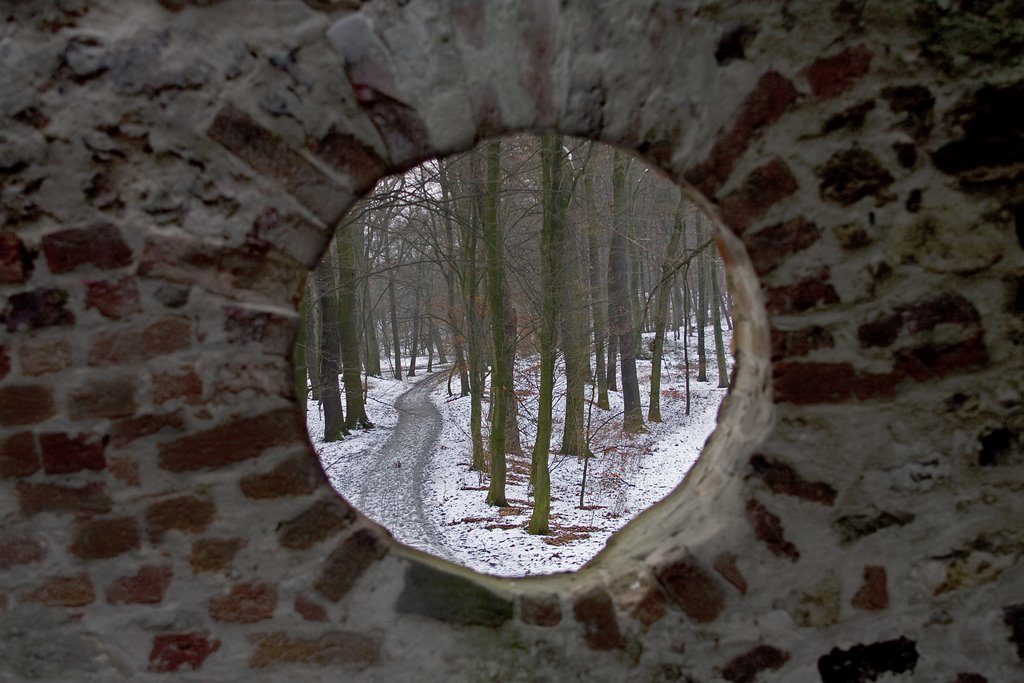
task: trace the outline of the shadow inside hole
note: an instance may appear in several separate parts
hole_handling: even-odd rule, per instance
[[[584,140],[523,135],[484,144],[468,153],[425,163],[402,175],[387,177],[348,213],[308,283],[295,357],[297,390],[307,394],[307,427],[316,452],[334,487],[367,516],[386,527],[399,542],[490,575],[521,576],[576,570],[596,555],[615,531],[676,488],[697,460],[712,430],[733,369],[731,303],[711,221],[669,181],[624,152]],[[514,359],[510,381],[496,381],[506,400],[504,486],[494,485],[502,464],[490,456],[495,377],[504,377],[498,344]],[[534,448],[544,429],[545,353],[554,343],[549,448]],[[537,533],[537,501],[546,487],[533,466],[546,456],[551,492],[545,533]],[[502,326],[491,324],[500,310]]]

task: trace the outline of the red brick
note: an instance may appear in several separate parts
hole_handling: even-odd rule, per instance
[[[69,549],[72,554],[81,559],[89,560],[110,558],[137,549],[140,544],[140,533],[136,520],[131,517],[93,520],[79,523],[75,528],[71,545]]]
[[[41,422],[56,414],[56,408],[52,388],[41,385],[15,385],[0,388],[0,426],[30,425]]]
[[[205,572],[219,572],[229,568],[234,556],[246,543],[245,539],[237,538],[229,539],[200,539],[193,543],[190,558],[191,569],[194,574]]]
[[[773,366],[773,388],[774,400],[799,404],[832,403],[858,399],[890,398],[895,395],[896,388],[906,377],[899,372],[887,373],[860,373],[847,363],[814,363],[780,362]]]
[[[350,178],[356,195],[361,195],[370,190],[379,178],[387,173],[387,164],[372,148],[366,146],[358,137],[339,131],[333,124],[321,139],[314,142],[311,151],[330,165]]]
[[[140,296],[136,280],[131,276],[126,276],[116,280],[100,281],[86,281],[86,308],[95,308],[105,317],[113,319],[122,319],[141,311]]]
[[[140,467],[138,461],[130,457],[121,457],[109,458],[107,464],[107,470],[112,477],[129,486],[141,486]]]
[[[120,448],[137,440],[156,434],[165,429],[177,431],[184,430],[185,422],[181,411],[175,411],[170,413],[141,415],[116,421],[111,428],[112,445],[116,448]]]
[[[562,619],[562,612],[558,593],[544,593],[542,594],[523,594],[520,599],[520,616],[523,623],[544,627],[550,627],[558,625]]]
[[[54,273],[70,272],[86,265],[102,269],[120,268],[129,265],[132,261],[132,251],[122,238],[120,230],[110,224],[100,224],[84,229],[69,229],[45,235],[42,240],[42,246],[50,271]]]
[[[27,249],[19,237],[13,232],[5,230],[0,233],[0,284],[15,284],[27,282],[30,277],[34,266],[33,262],[35,255]]]
[[[283,632],[278,632],[258,636],[258,645],[249,663],[251,668],[260,669],[283,664],[308,664],[321,668],[348,665],[371,665],[380,657],[380,644],[376,639],[362,634],[344,631],[332,631],[322,634],[318,639],[304,639],[294,638]]]
[[[303,156],[288,146],[281,138],[255,121],[252,117],[231,104],[227,104],[218,113],[206,134],[259,172],[281,183],[285,190],[304,205],[326,224],[333,225],[339,220],[354,198],[352,194],[337,185],[325,174]]]
[[[815,169],[815,173],[821,180],[819,187],[819,194],[822,199],[845,207],[853,204],[867,197],[875,197],[878,204],[884,203],[889,197],[887,190],[895,180],[873,153],[857,147],[837,151],[823,164]]]
[[[325,607],[305,596],[300,594],[295,597],[294,604],[294,609],[304,620],[314,622],[328,622],[328,615]]]
[[[716,571],[731,584],[742,594],[746,594],[748,587],[747,581],[738,568],[736,562],[737,558],[734,554],[728,553],[722,553],[716,560],[713,566]]]
[[[191,366],[176,371],[160,372],[153,372],[152,379],[153,403],[159,405],[172,400],[181,399],[188,405],[196,405],[202,402],[203,396],[203,382],[198,373]]]
[[[820,98],[829,98],[834,97],[849,89],[868,72],[872,58],[871,54],[865,46],[860,45],[846,49],[836,55],[820,59],[813,63],[804,73],[814,95]]]
[[[240,416],[207,431],[194,433],[171,442],[159,445],[159,467],[172,472],[182,472],[214,467],[221,467],[261,455],[267,449],[279,446],[301,443],[305,438],[305,429],[293,408],[284,408],[263,414],[254,416]]]
[[[26,477],[35,473],[40,467],[39,455],[34,433],[27,431],[15,433],[0,439],[0,478],[13,478]]]
[[[728,132],[720,135],[707,159],[685,175],[687,179],[708,196],[713,196],[730,175],[736,162],[754,140],[758,138],[783,115],[797,95],[795,89],[790,81],[776,72],[770,71],[762,76],[753,90],[745,99],[737,116]]]
[[[113,330],[105,330],[92,337],[88,358],[89,364],[94,366],[139,363],[161,356],[175,353],[190,348],[193,340],[192,324],[187,319],[179,317],[168,317],[146,325],[139,325]]]
[[[152,648],[149,657],[149,670],[156,672],[177,672],[184,667],[193,671],[200,669],[207,658],[220,647],[220,641],[210,638],[209,634],[195,632],[191,633],[161,634],[154,636]]]
[[[772,328],[771,332],[772,360],[776,361],[788,358],[794,358],[804,356],[815,350],[834,347],[835,343],[831,333],[826,328],[819,326],[813,326],[797,330],[780,330]]]
[[[44,560],[47,555],[47,546],[44,540],[30,535],[14,533],[0,536],[0,570],[6,570],[14,567]]]
[[[769,311],[782,313],[799,312],[822,306],[828,306],[839,302],[839,297],[831,283],[827,282],[829,276],[827,272],[822,272],[814,276],[791,285],[769,288],[765,289],[765,304]]]
[[[22,374],[29,376],[36,376],[60,371],[73,366],[73,352],[71,343],[68,339],[27,338],[22,341],[19,353]]]
[[[65,474],[77,472],[84,469],[101,470],[106,467],[104,440],[94,436],[81,434],[73,436],[63,433],[45,433],[39,435],[44,471],[48,474]]]
[[[771,226],[753,233],[744,233],[743,239],[751,258],[755,271],[760,275],[764,275],[775,269],[789,256],[816,243],[821,238],[821,231],[816,225],[801,216],[786,222]]]
[[[620,610],[642,624],[645,630],[665,616],[666,612],[665,604],[668,598],[652,574],[645,572],[632,572],[619,577],[612,583],[611,588],[614,598]]]
[[[317,459],[304,455],[291,458],[279,464],[269,472],[243,477],[240,482],[241,489],[246,497],[256,499],[271,499],[275,498],[308,495],[317,489],[323,482],[323,474]]]
[[[368,529],[358,529],[344,540],[324,561],[322,574],[315,584],[316,590],[330,601],[336,602],[349,592],[355,582],[369,566],[385,555],[387,546],[377,533]]]
[[[722,217],[727,226],[737,234],[741,234],[755,221],[761,217],[772,207],[794,193],[800,187],[788,166],[781,158],[776,158],[753,170],[740,187],[721,200],[720,209]]]
[[[256,245],[266,245],[271,246],[290,256],[310,269],[315,267],[330,237],[330,233],[311,221],[298,214],[281,212],[275,207],[267,207],[254,219],[251,231],[246,237],[246,242]]]
[[[794,544],[785,539],[784,532],[780,518],[768,510],[765,506],[755,499],[749,499],[746,506],[747,517],[755,532],[755,536],[767,545],[773,554],[795,561],[799,559],[800,553]]]
[[[20,603],[32,603],[52,607],[81,607],[93,603],[95,599],[95,594],[91,580],[85,573],[75,576],[51,578],[33,588],[23,590],[17,595]]]
[[[58,514],[67,513],[80,517],[89,517],[109,513],[113,503],[106,493],[105,486],[102,482],[93,482],[80,487],[74,487],[48,483],[32,483],[23,481],[18,483],[16,489],[20,510],[23,515],[29,517],[45,512]]]
[[[229,594],[225,596],[212,598],[209,602],[209,614],[215,620],[223,622],[247,624],[273,618],[278,599],[276,587],[268,584],[251,584],[247,583],[234,585]]]
[[[74,420],[84,420],[98,418],[119,418],[133,415],[136,409],[135,392],[136,387],[134,376],[104,373],[103,375],[89,377],[72,390],[68,398],[68,414]]]
[[[789,653],[767,645],[759,645],[746,653],[738,656],[729,661],[722,669],[722,678],[731,683],[754,683],[758,678],[759,672],[766,670],[778,670],[788,662],[790,658]]]
[[[0,379],[2,379],[8,375],[11,367],[10,362],[10,358],[5,347],[0,344]]]
[[[0,323],[3,323],[10,333],[23,329],[33,330],[53,326],[65,326],[75,324],[75,314],[67,309],[68,294],[65,290],[54,288],[41,288],[8,296],[8,305],[0,313]]]
[[[896,353],[894,361],[894,372],[900,375],[905,375],[918,382],[945,377],[951,373],[962,372],[988,365],[989,357],[983,334],[980,330],[975,336],[961,342],[948,345],[940,344],[924,344],[901,350]]]
[[[200,533],[205,530],[213,519],[216,511],[215,505],[208,500],[192,496],[183,496],[172,499],[158,502],[151,504],[146,512],[146,520],[150,539],[155,542],[159,542],[164,532],[172,529],[187,533]]]
[[[123,577],[114,582],[107,590],[106,597],[107,602],[111,604],[160,604],[173,576],[173,572],[171,566],[161,566],[145,565],[136,574]]]
[[[317,501],[308,509],[293,519],[278,524],[278,541],[283,547],[295,550],[305,550],[322,541],[336,535],[350,526],[356,520],[356,512],[337,496],[331,498]]]
[[[709,623],[715,620],[725,608],[725,595],[717,583],[697,562],[695,558],[685,553],[654,567],[654,575],[668,595],[680,606],[685,614],[698,623]]]
[[[764,482],[770,490],[776,493],[795,497],[812,502],[820,503],[829,506],[833,505],[837,494],[836,489],[824,482],[810,482],[802,478],[790,465],[776,460],[772,460],[761,454],[756,454],[751,457],[750,463],[754,477]]]
[[[886,568],[879,566],[865,566],[863,572],[863,583],[851,601],[851,605],[856,608],[869,611],[878,611],[886,609],[889,605],[889,597],[887,585],[887,577]]]
[[[573,611],[576,621],[582,624],[584,629],[584,640],[590,649],[599,650],[623,649],[626,643],[618,625],[612,600],[605,589],[598,585],[591,585],[573,595]]]

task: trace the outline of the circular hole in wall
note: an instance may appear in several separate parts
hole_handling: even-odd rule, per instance
[[[386,178],[348,213],[308,283],[295,359],[297,388],[307,394],[306,419],[311,441],[334,487],[363,513],[389,529],[398,541],[484,573],[510,577],[576,570],[603,549],[609,536],[677,487],[698,458],[713,428],[732,373],[732,307],[711,221],[675,185],[631,155],[599,143],[558,136],[523,135],[486,143],[467,153],[425,163],[403,175]]]

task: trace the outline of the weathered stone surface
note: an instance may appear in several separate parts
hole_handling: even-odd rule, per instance
[[[308,597],[300,594],[296,596],[293,605],[295,612],[301,616],[304,620],[314,622],[328,622],[328,616],[326,608]]]
[[[470,579],[460,575],[439,570],[420,562],[410,561],[406,570],[404,587],[394,608],[401,614],[416,614],[452,624],[497,627],[513,617],[513,604],[511,600],[494,592]]]
[[[722,553],[716,560],[713,566],[716,571],[731,584],[742,594],[746,594],[748,588],[748,584],[745,578],[739,570],[736,563],[737,557],[731,553]]]
[[[334,183],[318,168],[303,156],[291,148],[278,136],[262,126],[249,115],[232,104],[227,104],[220,111],[207,131],[209,136],[256,170],[281,183],[285,190],[301,202],[327,225],[334,225],[355,198],[350,192]]]
[[[1003,621],[1010,631],[1009,641],[1016,646],[1016,654],[1021,661],[1024,661],[1024,604],[1018,604],[1005,607],[1003,610]]]
[[[23,328],[31,330],[53,326],[66,326],[75,324],[75,314],[66,308],[68,301],[68,294],[66,290],[55,288],[41,288],[26,292],[10,295],[6,306],[0,314],[0,323],[4,324],[8,332],[15,332]]]
[[[20,510],[23,515],[30,517],[43,512],[61,514],[69,513],[79,517],[89,517],[109,513],[112,508],[112,502],[106,491],[105,485],[101,482],[94,482],[78,487],[42,482],[38,483],[22,481],[18,483],[16,490]]]
[[[86,560],[93,560],[110,558],[139,548],[141,536],[137,522],[133,517],[117,517],[119,518],[99,519],[79,523],[75,526],[69,551],[76,557]]]
[[[196,370],[190,367],[186,367],[177,371],[157,372],[152,375],[152,400],[154,404],[159,405],[175,400],[180,399],[188,405],[198,405],[203,399],[203,380]]]
[[[278,538],[281,546],[294,550],[304,550],[339,533],[350,526],[355,520],[357,515],[354,509],[339,498],[335,497],[318,501],[297,517],[282,523],[278,531]]]
[[[85,265],[107,270],[127,266],[132,262],[132,251],[124,240],[119,229],[112,225],[97,225],[89,228],[79,228],[69,229],[45,235],[42,240],[42,246],[50,271],[54,273],[63,273],[76,270]]]
[[[751,457],[750,463],[754,476],[764,482],[773,492],[823,504],[829,506],[833,505],[837,492],[833,487],[824,482],[809,482],[802,478],[791,465],[776,460],[772,460],[763,455],[758,454]]]
[[[57,413],[52,388],[42,385],[9,385],[0,389],[0,426],[7,426],[30,425],[43,421]]]
[[[224,622],[246,624],[254,623],[272,618],[277,605],[277,587],[267,584],[254,584],[246,583],[233,585],[228,594],[210,599],[209,604],[209,613],[214,620]]]
[[[905,512],[873,511],[874,512],[845,515],[835,520],[831,525],[839,534],[843,544],[848,544],[886,528],[897,526],[904,526],[914,521],[915,515]]]
[[[18,593],[18,600],[22,603],[33,603],[51,607],[80,607],[91,604],[95,599],[95,594],[92,582],[88,575],[83,573],[75,576],[59,577],[49,579],[33,588],[26,589]]]
[[[521,596],[520,601],[520,618],[524,623],[536,626],[549,627],[558,625],[562,619],[562,611],[559,596],[555,593],[529,593]]]
[[[219,572],[229,568],[234,557],[239,550],[246,545],[247,540],[239,538],[217,539],[209,538],[195,541],[192,546],[190,558],[191,569],[194,574],[205,572]]]
[[[803,404],[844,402],[853,399],[872,399],[892,397],[904,376],[898,373],[872,373],[856,371],[850,364],[842,363],[780,362],[773,366],[773,387],[775,400]]]
[[[387,172],[387,164],[372,148],[367,146],[356,137],[340,130],[335,126],[331,126],[324,136],[314,143],[312,151],[334,168],[351,178],[354,192],[359,196],[370,190],[375,182]]]
[[[160,604],[173,576],[172,567],[164,565],[160,566],[147,565],[140,568],[136,574],[123,577],[117,580],[106,590],[106,601],[111,604]]]
[[[214,503],[207,499],[191,496],[181,496],[175,498],[154,503],[149,506],[146,511],[146,522],[150,539],[155,542],[159,541],[164,533],[169,530],[176,530],[186,533],[200,533],[204,531],[213,519],[216,511]]]
[[[831,333],[824,327],[815,325],[807,328],[796,330],[780,330],[773,328],[771,332],[771,342],[772,348],[771,359],[774,361],[805,356],[815,350],[835,347],[835,341]]]
[[[789,653],[767,645],[759,645],[748,652],[732,659],[722,668],[722,678],[733,683],[754,683],[757,679],[759,672],[767,670],[777,670],[783,667],[790,659]]]
[[[167,317],[148,324],[113,329],[99,333],[92,338],[88,355],[88,363],[94,366],[134,364],[187,349],[192,346],[194,336],[192,325],[187,319],[179,317]]]
[[[707,195],[714,195],[731,173],[736,162],[753,140],[758,138],[783,115],[796,96],[796,92],[791,82],[783,76],[773,71],[768,71],[759,80],[753,91],[745,99],[731,129],[719,136],[708,158],[686,174],[687,179]]]
[[[913,672],[919,659],[915,642],[901,636],[899,639],[875,643],[868,645],[857,645],[847,650],[835,648],[818,660],[818,669],[823,683],[864,683],[875,680],[882,674],[888,672],[897,673]]]
[[[266,473],[250,475],[242,478],[240,484],[242,491],[247,498],[260,499],[270,499],[283,497],[307,495],[313,492],[323,481],[323,474],[317,462],[306,455],[287,459]]]
[[[753,527],[756,537],[767,545],[773,554],[795,561],[799,559],[800,553],[794,544],[786,540],[780,518],[768,510],[765,506],[755,499],[751,498],[747,503],[746,509],[748,519]]]
[[[876,156],[869,151],[856,147],[833,154],[826,163],[816,169],[816,174],[821,180],[819,188],[821,198],[845,207],[853,204],[866,197],[873,197],[880,203],[885,202],[887,189],[894,182],[894,178],[882,165]]]
[[[315,584],[316,590],[332,602],[337,602],[351,589],[355,582],[369,566],[381,558],[388,551],[384,541],[377,533],[367,529],[358,529],[343,540],[324,562],[324,567],[320,577]],[[408,579],[406,583],[408,590]]]
[[[583,625],[584,639],[588,647],[595,650],[607,650],[624,649],[626,642],[620,630],[612,601],[606,590],[597,583],[573,594],[573,613],[576,621]]]
[[[236,345],[258,344],[264,352],[290,357],[293,349],[295,321],[292,317],[264,311],[252,310],[236,306],[230,306],[225,309],[226,320],[225,329],[229,342]]]
[[[282,632],[268,634],[256,637],[257,647],[249,663],[251,668],[260,669],[287,664],[302,664],[329,667],[347,665],[367,665],[377,661],[380,655],[380,643],[370,636],[348,631],[330,631],[315,639],[306,639],[294,638]]]
[[[173,472],[183,472],[214,467],[221,467],[260,455],[267,449],[281,445],[293,443],[305,434],[293,409],[289,408],[254,416],[240,416],[210,430],[195,433],[160,445],[159,464],[161,468]]]
[[[157,434],[165,429],[179,431],[185,427],[184,417],[180,411],[175,411],[170,413],[160,414],[144,414],[129,418],[117,420],[111,428],[111,445],[118,448],[124,447],[136,440]]]
[[[34,433],[29,431],[23,431],[14,433],[0,439],[0,479],[28,477],[35,473],[40,467],[39,455]]]
[[[715,580],[698,564],[696,559],[688,554],[684,554],[676,558],[655,566],[653,570],[655,576],[667,593],[683,610],[690,618],[699,623],[709,623],[715,620],[725,608],[725,596]]]
[[[759,275],[764,275],[775,269],[789,256],[813,245],[821,238],[821,232],[815,224],[802,217],[798,217],[789,221],[771,226],[753,233],[747,232],[743,237],[755,269]]]
[[[833,285],[828,281],[829,276],[826,270],[793,284],[770,288],[765,291],[765,305],[771,311],[780,313],[801,312],[824,306],[828,306],[839,302],[839,297]]]
[[[882,91],[882,97],[887,100],[890,108],[894,113],[906,115],[894,125],[898,128],[906,132],[919,141],[928,137],[933,125],[933,110],[935,102],[934,96],[927,87],[920,85],[901,85],[887,88]]]
[[[42,453],[43,470],[48,474],[68,474],[84,470],[103,470],[106,466],[105,450],[106,446],[105,439],[93,435],[83,434],[72,435],[63,433],[44,433],[39,435],[39,441]]]
[[[220,640],[210,638],[208,633],[195,632],[191,633],[159,634],[154,636],[152,647],[149,657],[149,670],[156,672],[179,672],[184,667],[192,671],[200,669],[207,658],[220,648]]]

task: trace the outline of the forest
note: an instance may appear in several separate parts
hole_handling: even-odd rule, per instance
[[[552,458],[572,458],[583,465],[578,507],[587,508],[583,494],[590,460],[666,421],[684,426],[691,409],[691,384],[719,389],[714,408],[728,386],[731,357],[726,353],[732,325],[724,268],[714,244],[712,223],[676,186],[626,152],[584,140],[548,135],[512,137],[486,142],[471,152],[422,164],[408,173],[385,178],[349,212],[308,282],[294,358],[296,393],[309,399],[311,439],[318,445],[356,438],[382,421],[376,416],[396,407],[397,390],[387,383],[433,376],[440,403],[458,403],[467,447],[464,468],[478,476],[474,492],[487,506],[529,514],[529,521],[507,526],[535,535],[552,535]],[[509,499],[507,486],[517,478],[527,483],[528,499]],[[377,453],[395,470],[403,468],[403,453]],[[677,368],[678,389],[663,387],[663,373]],[[403,450],[401,443],[376,441],[375,450]],[[437,434],[423,434],[416,439],[437,440]],[[405,421],[418,421],[409,410]]]

